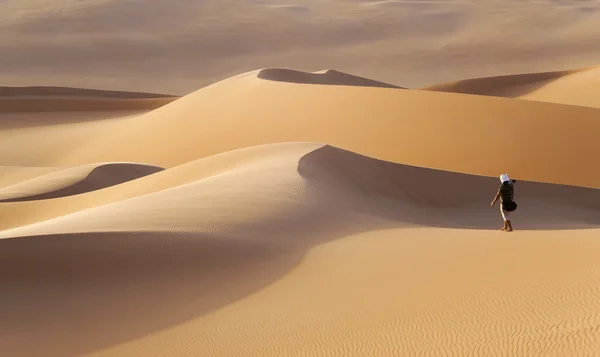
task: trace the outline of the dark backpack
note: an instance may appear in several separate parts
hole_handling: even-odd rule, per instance
[[[511,182],[506,182],[502,184],[500,190],[502,198],[502,206],[505,211],[510,212],[517,210],[517,204],[513,200],[514,183],[517,180],[511,180]]]
[[[511,212],[516,210],[517,208],[517,203],[513,201],[509,201],[511,202],[503,202],[502,205],[503,209],[508,212]]]

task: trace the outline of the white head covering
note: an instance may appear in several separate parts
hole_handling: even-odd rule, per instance
[[[502,183],[506,182],[510,182],[510,180],[507,174],[504,174],[500,175],[500,180]]]

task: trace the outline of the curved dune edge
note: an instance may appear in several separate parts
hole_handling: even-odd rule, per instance
[[[257,76],[259,79],[282,82],[301,84],[326,85],[353,86],[388,88],[405,89],[405,88],[394,85],[357,76],[330,69],[316,72],[305,72],[291,69],[281,68],[268,68],[258,71]]]
[[[577,250],[558,238],[542,240],[530,235],[508,240],[506,234],[482,240],[471,228],[494,229],[499,221],[499,210],[486,207],[498,184],[498,179],[420,168],[380,161],[327,145],[315,143],[287,143],[243,149],[185,165],[191,175],[185,183],[33,224],[0,232],[0,256],[0,272],[13,271],[4,299],[12,305],[4,351],[29,354],[76,355],[92,351],[100,353],[109,347],[120,349],[132,344],[140,355],[169,340],[171,332],[187,342],[181,348],[203,355],[222,351],[224,355],[236,355],[242,350],[264,351],[269,336],[279,336],[289,343],[305,339],[307,333],[350,326],[386,316],[378,326],[387,326],[394,335],[401,335],[407,325],[388,320],[410,316],[410,326],[419,325],[419,334],[442,344],[445,339],[469,335],[458,348],[457,356],[473,351],[490,332],[480,325],[495,327],[494,341],[506,338],[505,348],[538,347],[538,333],[528,333],[515,340],[512,328],[502,328],[507,321],[542,334],[549,324],[544,314],[530,314],[531,295],[542,294],[545,306],[573,310],[568,324],[553,327],[552,341],[560,344],[573,338],[573,326],[584,326],[597,307],[584,292],[595,284],[587,274],[595,267],[597,232],[600,222],[597,205],[599,190],[526,182],[518,182],[520,234],[534,234],[548,229],[583,228],[561,238],[579,242]],[[383,288],[373,284],[373,275],[390,282],[395,289],[370,295],[366,305],[360,291]],[[174,168],[105,191],[129,191],[145,179],[148,185]],[[424,308],[435,309],[435,315],[460,326],[439,334],[439,320],[422,313]],[[374,343],[373,348],[390,347],[390,339],[378,340],[357,332],[357,341]],[[249,331],[238,327],[260,322],[261,332],[253,339],[239,339]],[[598,342],[594,332],[577,337],[580,349]],[[560,264],[565,270],[550,282],[540,280]],[[347,294],[343,304],[331,305],[330,297]],[[302,320],[305,314],[318,313],[326,319]],[[415,345],[394,339],[393,344],[411,350]],[[477,319],[460,311],[477,308]],[[86,195],[63,198],[73,203]],[[522,274],[528,263],[538,268]],[[442,230],[423,227],[453,227],[462,229]],[[248,315],[255,303],[260,314]],[[335,338],[331,343],[338,347],[346,343]],[[50,295],[54,304],[41,304]],[[24,339],[39,341],[35,344],[23,344]],[[271,308],[270,313],[263,312],[265,302]],[[504,316],[501,322],[488,316]],[[30,306],[39,306],[32,315]],[[235,323],[229,317],[234,310]]]
[[[591,66],[571,70],[533,73],[519,74],[491,77],[476,78],[438,84],[422,88],[422,90],[505,97],[540,101],[571,105],[594,107],[600,107],[600,100],[596,94],[600,87],[600,66]]]
[[[0,189],[0,203],[42,200],[76,195],[109,187],[159,172],[165,169],[156,166],[133,163],[106,163],[104,164],[96,164],[64,169],[29,179]]]
[[[263,145],[240,149],[204,158],[98,191],[87,192],[77,196],[68,196],[49,201],[44,200],[25,202],[7,203],[0,205],[0,213],[5,219],[0,224],[0,229],[9,229],[41,222],[85,210],[163,191],[224,175],[237,170],[247,170],[281,158],[299,157],[324,145],[313,143],[281,143]],[[425,174],[443,171],[404,165],[368,158],[358,154],[348,154],[364,160],[355,159],[358,169],[351,170],[346,167],[340,170],[348,170],[346,178],[338,172],[339,180],[337,184],[343,187],[348,179],[355,180],[357,187],[350,187],[344,190],[349,194],[356,191],[365,192],[375,196],[406,200],[420,193],[411,194],[409,187],[405,188],[406,192],[395,188],[399,176],[412,177],[411,169],[421,173],[418,179],[428,183],[431,179]],[[454,173],[448,177],[450,185],[439,178],[427,189],[440,195],[432,198],[429,193],[409,202],[422,210],[437,209],[448,209],[476,204],[482,197],[492,195],[497,185],[497,179]],[[538,195],[532,199],[550,203],[559,198],[558,204],[578,207],[583,210],[579,218],[581,227],[587,226],[588,216],[585,210],[593,205],[597,190],[573,187],[567,194],[559,189],[553,191],[549,188],[546,196],[543,187],[563,187],[554,185],[536,184]],[[457,227],[476,227],[484,229],[490,225],[460,220],[463,224],[458,226],[454,223],[438,223],[442,226]],[[444,193],[447,187],[455,185],[461,185],[460,196]],[[338,159],[344,162],[348,160],[344,154],[338,158],[334,157],[328,165],[336,168]],[[369,185],[361,181],[367,175],[373,175],[377,181]],[[311,173],[310,169],[298,166],[301,174]],[[377,187],[381,187],[394,188],[388,192],[378,191]],[[317,176],[326,183],[330,174]],[[452,210],[450,216],[464,214],[459,210]],[[485,189],[476,189],[482,186],[483,179],[488,183]],[[542,212],[529,223],[542,219]],[[478,177],[474,182],[468,181],[469,177]],[[520,190],[519,196],[527,194]],[[418,217],[412,223],[419,223]],[[335,189],[335,185],[331,185],[330,189]],[[405,183],[412,185],[411,181]],[[562,225],[549,225],[555,227]]]
[[[225,199],[227,204],[259,194],[245,203],[259,205],[273,200],[262,195],[268,185],[269,169],[280,176],[283,183],[279,187],[282,191],[275,200],[283,200],[292,205],[267,210],[269,217],[287,209],[295,211],[295,204],[302,202],[302,207],[313,204],[324,205],[327,201],[342,202],[336,209],[344,211],[348,209],[392,220],[397,223],[433,227],[486,229],[493,225],[493,218],[499,212],[481,213],[482,197],[493,196],[498,187],[498,179],[443,171],[385,162],[333,147],[310,143],[290,143],[249,148],[204,159],[117,186],[75,197],[67,197],[61,202],[50,202],[47,210],[43,205],[11,206],[4,207],[8,221],[14,224],[20,219],[10,217],[36,212],[29,220],[21,216],[19,226],[3,226],[2,236],[31,235],[17,232],[33,229],[50,234],[86,232],[143,230],[170,231],[195,231],[204,227],[201,216],[206,218],[219,213],[218,203],[235,186],[240,190],[236,195]],[[588,228],[600,226],[596,204],[600,198],[600,190],[595,189],[519,181],[519,203],[536,209],[529,209],[522,215],[525,222],[520,229]],[[250,222],[273,220],[260,215],[258,208],[253,209],[237,203],[226,208],[224,212],[246,212],[243,218],[232,217],[230,223],[242,224],[240,220]],[[301,195],[307,184],[311,187],[318,187],[319,195],[307,198]],[[81,228],[69,230],[59,223],[66,220]],[[295,199],[284,200],[290,191],[299,191]],[[55,211],[45,219],[37,212],[50,211],[53,206]],[[53,231],[48,225],[61,227],[60,231]],[[150,216],[143,214],[147,207],[151,207]],[[93,225],[86,229],[81,219]],[[187,172],[187,177],[180,178],[178,172]],[[104,218],[94,215],[95,211],[108,216]],[[253,183],[261,188],[253,188]]]
[[[70,196],[49,200],[43,200],[0,204],[0,215],[6,219],[0,221],[0,230],[4,230],[48,220],[80,211],[162,191],[224,174],[236,169],[244,169],[273,158],[290,156],[294,157],[315,149],[323,145],[311,143],[299,144],[277,143],[239,149],[206,157],[174,167],[146,176],[98,191],[93,191],[74,196]]]

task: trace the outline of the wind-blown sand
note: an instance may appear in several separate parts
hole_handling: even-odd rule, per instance
[[[160,356],[403,355],[503,355],[588,356],[600,349],[599,232],[600,173],[588,159],[600,154],[596,144],[599,108],[518,99],[511,95],[447,93],[452,86],[429,90],[409,90],[335,71],[306,72],[281,68],[248,72],[217,83],[154,109],[123,114],[120,110],[99,114],[94,106],[75,112],[5,112],[0,119],[0,197],[0,278],[4,288],[0,349],[14,356]],[[488,207],[499,184],[499,167],[517,179],[514,233],[501,233],[499,207]],[[501,120],[511,128],[511,138],[497,139]],[[512,83],[528,84],[516,76]]]
[[[415,88],[464,79],[522,73],[561,71],[598,64],[600,55],[600,1],[534,0],[493,0],[481,1],[459,0],[279,0],[230,1],[148,0],[141,1],[103,0],[5,0],[0,2],[0,85],[25,86],[53,85],[147,92],[169,93],[183,95],[239,73],[266,67],[292,68],[310,72],[329,68],[404,87]]]

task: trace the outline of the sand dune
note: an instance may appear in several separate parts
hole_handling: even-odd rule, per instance
[[[60,154],[42,161],[54,165],[78,165],[90,162],[117,161],[142,162],[168,168],[214,154],[244,147],[284,141],[300,141],[323,142],[345,149],[392,162],[491,176],[497,176],[499,171],[506,171],[526,180],[595,187],[600,186],[600,170],[578,159],[582,151],[591,156],[600,154],[595,135],[600,129],[597,109],[501,98],[427,91],[348,86],[319,86],[280,82],[258,79],[256,71],[243,74],[202,89],[151,112],[122,121],[107,122],[104,134],[94,133],[94,140],[89,140],[67,156]],[[21,135],[40,138],[37,147],[16,156],[23,160],[36,163],[40,150],[45,150],[45,142],[51,142],[44,130],[12,132],[10,137],[17,141]],[[498,133],[498,126],[506,127],[510,134],[504,139]],[[510,155],[501,154],[502,150],[510,150]]]
[[[65,169],[36,177],[0,189],[0,202],[11,202],[40,200],[75,195],[116,185],[161,171],[163,169],[154,166],[131,163],[108,163],[104,164],[95,164]]]
[[[491,355],[510,350],[533,354],[541,340],[552,340],[545,350],[550,354],[588,352],[599,346],[593,332],[571,333],[570,325],[595,326],[597,267],[598,190],[527,182],[519,183],[520,222],[521,235],[515,239],[474,235],[498,221],[497,209],[483,209],[497,186],[497,179],[393,164],[318,143],[291,143],[260,146],[218,155],[105,189],[107,196],[133,191],[138,182],[149,189],[146,193],[79,211],[56,218],[0,232],[1,275],[16,282],[2,298],[11,308],[3,349],[11,353],[57,355],[146,355],[158,352],[165,355],[197,354],[228,355],[299,355],[292,341],[303,341],[302,350],[309,353],[334,354],[350,341],[342,332],[350,329],[352,344],[372,353],[397,350],[409,355],[437,347],[451,355],[463,355],[474,348]],[[559,311],[562,317],[530,310],[533,301],[543,301],[544,311]],[[535,237],[536,232],[565,231],[563,236],[547,234],[546,241]],[[99,191],[57,200],[86,200]],[[326,343],[312,335],[330,334]],[[376,331],[395,337],[388,341]],[[42,299],[53,303],[43,309]],[[237,325],[227,316],[238,316]],[[189,178],[176,183],[185,172]],[[505,316],[503,324],[493,316]],[[351,261],[363,268],[350,268]]]
[[[394,85],[372,80],[365,78],[333,70],[327,70],[310,73],[288,69],[278,68],[267,68],[258,72],[257,77],[261,79],[276,81],[293,83],[331,85],[357,86],[391,88],[403,88]]]
[[[50,86],[38,86],[16,87],[6,87],[0,87],[0,97],[4,98],[7,97],[13,98],[50,97],[83,98],[107,98],[130,99],[166,98],[176,98],[176,96],[154,93],[132,92],[108,90],[103,90],[83,88],[56,87]]]
[[[501,97],[516,98],[526,95],[555,80],[568,75],[575,73],[575,70],[570,71],[562,71],[535,73],[517,74],[483,78],[476,78],[468,79],[447,83],[442,83],[422,88],[424,90],[428,90],[446,92],[497,96]]]
[[[393,219],[395,223],[453,228],[473,228],[482,229],[492,226],[498,212],[481,212],[480,208],[488,202],[498,186],[498,179],[396,164],[373,159],[332,147],[309,143],[270,145],[244,149],[187,164],[135,181],[81,197],[71,197],[71,201],[88,201],[87,210],[80,207],[71,214],[63,212],[54,219],[2,232],[1,237],[39,234],[43,232],[54,234],[113,231],[182,231],[212,230],[208,221],[213,219],[229,221],[233,215],[238,226],[246,222],[260,228],[260,222],[267,221],[266,228],[273,228],[271,220],[278,216],[303,217],[297,210],[312,212],[328,202],[340,202],[339,210],[345,208]],[[519,202],[530,208],[523,215],[522,229],[594,228],[600,225],[597,213],[600,190],[521,181],[519,187]],[[263,189],[242,187],[267,187],[270,183],[275,202],[270,205]],[[319,194],[306,196],[307,185],[316,187]],[[54,207],[77,205],[66,201],[53,203]],[[258,207],[264,204],[268,209],[264,214]],[[34,212],[42,209],[31,206],[28,211]],[[69,221],[79,228],[71,230]],[[218,200],[223,200],[224,207],[219,207]],[[230,190],[232,197],[226,197],[225,192]],[[44,176],[33,180],[44,182]],[[264,236],[265,231],[251,236]],[[253,211],[244,205],[254,205]],[[49,174],[56,177],[62,172]],[[295,198],[288,197],[292,191]],[[238,236],[249,232],[239,232]]]
[[[22,181],[23,181],[52,172],[57,171],[63,169],[59,167],[31,167],[9,166],[0,166],[0,187],[5,187],[13,184],[17,184]]]
[[[469,79],[456,82],[445,83],[423,88],[426,90],[507,97],[574,105],[593,107],[600,107],[600,99],[596,93],[600,87],[600,66],[563,71],[510,75],[497,77]]]
[[[81,195],[61,198],[50,201],[38,201],[9,203],[0,205],[0,215],[4,218],[1,223],[0,228],[7,229],[55,218],[100,206],[125,200],[177,187],[224,174],[238,168],[251,167],[258,162],[267,161],[271,157],[300,155],[311,148],[315,148],[315,144],[309,144],[297,146],[281,144],[283,146],[272,153],[272,146],[261,146],[236,150],[201,159],[117,185],[107,188],[101,191],[92,191]]]
[[[41,87],[0,87],[0,113],[33,112],[59,112],[82,111],[146,111],[158,108],[175,100],[177,96],[150,93],[115,91],[87,89],[83,88],[49,87]]]
[[[46,112],[91,111],[145,111],[155,109],[165,105],[173,101],[172,99],[93,99],[48,99],[44,98],[26,99],[4,99],[0,98],[0,113],[5,112],[13,113],[20,112]]]

